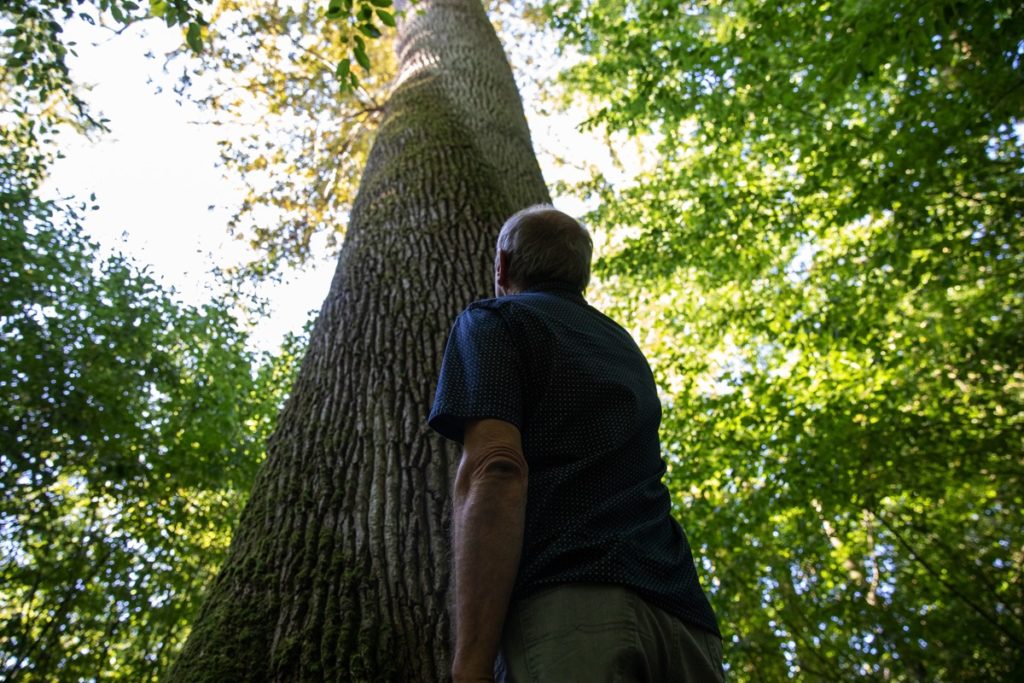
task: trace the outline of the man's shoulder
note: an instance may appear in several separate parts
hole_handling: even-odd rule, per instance
[[[597,344],[620,348],[625,344],[639,351],[636,342],[625,328],[616,321],[587,303],[582,296],[572,297],[545,291],[528,291],[475,301],[462,312],[463,324],[471,326],[501,325],[517,336],[534,336],[538,334],[544,339],[569,335],[576,339],[587,335]]]
[[[456,319],[456,326],[467,326],[472,327],[498,325],[503,325],[503,319],[507,317],[507,302],[503,302],[500,298],[490,298],[475,301],[466,306]]]
[[[563,305],[556,296],[529,292],[507,295],[474,301],[461,312],[454,326],[462,335],[476,336],[491,334],[506,334],[518,343],[537,342],[550,342],[568,322],[572,312],[562,309]]]
[[[464,309],[463,313],[480,310],[497,311],[504,305],[509,297],[494,297],[490,298],[480,299],[472,302]]]
[[[478,300],[469,305],[465,310],[485,310],[505,313],[512,312],[518,313],[541,312],[555,310],[563,308],[570,309],[576,309],[593,313],[600,313],[595,309],[589,306],[581,296],[568,296],[556,292],[544,291],[526,291]]]
[[[505,317],[521,315],[527,315],[540,312],[554,303],[553,297],[544,296],[543,293],[518,293],[477,300],[469,304],[460,315],[473,319],[484,319],[496,317]]]

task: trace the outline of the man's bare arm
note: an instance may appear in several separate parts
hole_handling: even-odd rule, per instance
[[[518,427],[495,418],[467,422],[464,434],[464,451],[458,468],[453,495],[453,523],[455,651],[453,675],[455,681],[493,681],[493,668],[521,554],[527,489],[527,465],[522,453],[521,436]]]

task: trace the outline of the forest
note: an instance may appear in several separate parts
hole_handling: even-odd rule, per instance
[[[449,493],[458,450],[425,427],[448,329],[462,307],[491,293],[494,237],[505,218],[524,206],[570,197],[584,205],[598,255],[587,299],[630,331],[652,364],[663,406],[661,441],[675,513],[690,539],[704,586],[722,627],[729,681],[1010,681],[1024,678],[1024,14],[1009,0],[486,0],[9,0],[0,6],[0,679],[10,681],[434,681],[449,676]],[[110,133],[74,78],[66,26],[81,21],[121,29],[142,22],[180,33],[180,48],[165,61],[181,72],[180,93],[223,122],[258,111],[248,133],[221,143],[222,163],[247,189],[224,230],[249,246],[252,259],[222,277],[238,294],[191,306],[131,258],[106,252],[87,233],[88,212],[102,197],[50,198],[41,190],[66,136]],[[246,293],[320,255],[321,248],[339,259],[327,300],[294,303],[320,313],[273,352],[254,351],[243,318],[261,315]],[[606,148],[614,163],[547,184],[532,144],[522,100],[527,92],[551,112],[586,112],[580,127]]]

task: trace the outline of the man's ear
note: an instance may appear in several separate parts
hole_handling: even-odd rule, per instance
[[[508,266],[509,262],[509,254],[503,250],[498,250],[495,262],[495,283],[499,289],[506,292],[509,288],[509,281],[508,276],[509,270]]]

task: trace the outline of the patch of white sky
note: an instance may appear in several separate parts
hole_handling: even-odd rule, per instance
[[[108,120],[109,131],[88,138],[68,131],[61,139],[62,158],[55,163],[43,192],[49,196],[85,198],[95,193],[98,209],[87,214],[83,225],[90,236],[108,250],[122,252],[144,267],[187,304],[199,305],[226,294],[225,287],[212,272],[240,264],[252,256],[249,246],[230,236],[226,225],[245,194],[240,182],[219,167],[218,141],[240,137],[243,132],[228,125],[213,125],[198,106],[174,93],[175,76],[165,72],[163,56],[182,46],[182,33],[154,21],[141,22],[119,32],[73,20],[65,27],[65,38],[75,42],[76,55],[69,60],[73,80],[85,87],[84,98],[97,114]],[[554,33],[535,30],[507,13],[496,17],[496,23],[516,29],[501,35],[519,84],[536,151],[549,187],[560,181],[572,184],[589,178],[596,169],[613,183],[629,182],[654,159],[655,138],[632,140],[581,131],[591,109],[581,100],[562,112],[543,96],[542,82],[548,81],[572,59],[572,55],[556,56]],[[328,291],[336,260],[323,246],[320,257],[300,270],[285,270],[281,281],[262,284],[258,293],[269,301],[267,312],[251,329],[251,343],[256,349],[275,350],[286,333],[300,330],[310,311],[319,307]],[[563,210],[578,216],[594,206],[573,195],[558,195],[553,202]],[[599,254],[606,239],[599,234],[596,246]]]
[[[71,20],[65,28],[65,39],[75,42],[77,55],[69,60],[73,81],[85,86],[84,97],[97,115],[107,119],[108,132],[85,137],[69,131],[61,136],[61,158],[54,165],[44,191],[48,196],[85,198],[95,193],[98,209],[87,214],[83,227],[105,249],[125,253],[140,267],[145,267],[165,286],[172,287],[180,300],[196,306],[225,295],[224,287],[213,274],[214,269],[240,264],[249,254],[249,247],[228,235],[227,222],[242,199],[243,187],[219,168],[218,141],[233,135],[230,127],[200,123],[207,118],[196,105],[173,94],[174,77],[163,71],[163,56],[181,46],[182,33],[152,21],[133,25],[117,35],[108,28]],[[259,293],[270,300],[270,312],[253,327],[251,342],[256,349],[275,349],[286,332],[300,330],[309,310],[317,307],[326,294],[333,268],[325,261],[303,271],[288,272],[282,283],[266,283]]]

